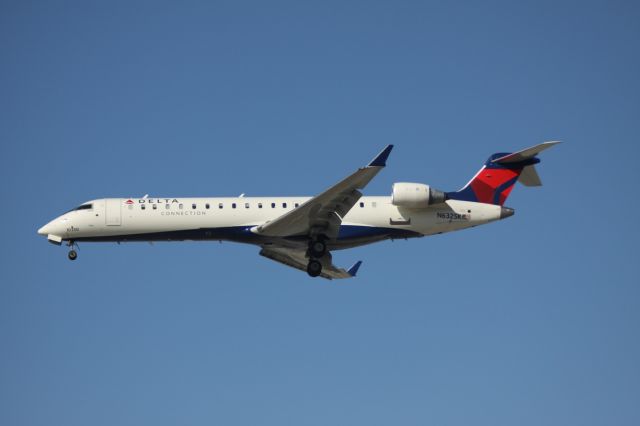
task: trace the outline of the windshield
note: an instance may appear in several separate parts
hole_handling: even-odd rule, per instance
[[[87,210],[92,209],[92,204],[84,204],[68,211],[67,213],[73,211],[83,210]]]

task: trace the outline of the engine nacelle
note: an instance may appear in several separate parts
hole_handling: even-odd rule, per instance
[[[425,208],[431,205],[442,203],[446,201],[446,194],[443,192],[432,188],[426,184],[412,183],[394,183],[392,190],[392,204],[396,206],[411,208]]]

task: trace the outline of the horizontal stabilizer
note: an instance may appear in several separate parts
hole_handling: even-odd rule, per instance
[[[493,163],[502,164],[516,163],[524,161],[532,158],[544,150],[549,148],[561,142],[559,141],[548,141],[527,149],[506,155],[502,157],[493,160]]]
[[[519,182],[525,186],[533,187],[534,186],[542,186],[542,183],[534,165],[531,165],[524,167],[518,179]]]

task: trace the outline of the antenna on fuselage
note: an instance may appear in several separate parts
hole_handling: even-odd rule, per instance
[[[145,194],[142,198],[143,199],[147,199],[149,196],[149,194]]]
[[[239,198],[243,198],[245,195],[245,193],[241,193],[239,196]]]

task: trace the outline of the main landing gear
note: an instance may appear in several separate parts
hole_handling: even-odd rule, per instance
[[[316,277],[320,275],[322,271],[322,267],[321,263],[317,260],[313,259],[311,259],[308,264],[307,268],[307,272],[309,276],[314,277]]]
[[[319,239],[314,239],[309,242],[308,251],[309,262],[307,266],[307,271],[308,275],[312,277],[316,277],[320,275],[322,271],[322,263],[318,260],[327,254],[327,247],[325,241],[321,238],[317,238]]]
[[[323,240],[314,240],[309,243],[309,253],[310,257],[316,258],[320,258],[323,257],[326,253],[327,249],[326,244]]]

